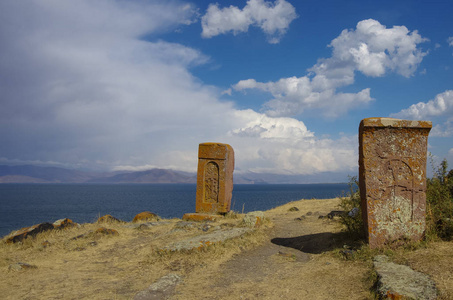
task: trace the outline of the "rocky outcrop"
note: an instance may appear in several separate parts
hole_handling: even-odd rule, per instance
[[[374,258],[374,267],[378,276],[377,291],[382,299],[407,299],[428,300],[437,299],[437,291],[434,282],[427,275],[413,270],[408,266],[396,264],[388,260],[387,256],[383,255],[379,255]]]
[[[260,211],[254,211],[246,214],[243,219],[243,224],[249,227],[259,227],[262,223],[264,220],[264,212]]]
[[[49,223],[40,223],[42,224],[37,224],[32,226],[23,228],[19,230],[13,232],[8,236],[6,238],[6,243],[14,243],[22,241],[26,238],[36,236],[38,233],[50,230],[54,228],[53,224]]]
[[[135,216],[132,222],[134,223],[139,222],[147,222],[158,221],[160,218],[155,214],[151,212],[147,211],[139,213]]]
[[[99,235],[119,235],[118,231],[114,229],[104,228],[106,227],[100,227],[94,231],[94,234]]]
[[[52,224],[47,222],[42,223],[20,229],[9,234],[5,239],[6,243],[13,243],[20,242],[29,237],[33,237],[42,232],[55,229],[61,229],[70,228],[79,225],[68,218],[63,218],[65,219],[60,219],[56,221]]]
[[[141,300],[162,299],[166,299],[170,298],[177,284],[178,284],[182,281],[182,277],[176,274],[169,274],[162,277],[148,287],[147,289],[136,294],[133,299],[136,300]]]
[[[53,223],[54,229],[62,229],[74,227],[78,225],[78,224],[72,221],[71,219],[66,218],[64,219],[60,219],[56,221]]]
[[[98,218],[97,223],[122,223],[123,221],[114,217],[111,215],[108,214]]]

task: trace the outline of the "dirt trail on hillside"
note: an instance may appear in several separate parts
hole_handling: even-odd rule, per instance
[[[295,204],[299,211],[289,211],[291,204],[266,212],[266,216],[273,222],[274,226],[270,229],[265,243],[251,250],[245,250],[217,268],[204,270],[195,276],[185,279],[183,284],[177,287],[174,299],[277,299],[281,298],[292,299],[365,299],[370,295],[364,280],[368,269],[364,264],[347,262],[327,253],[335,248],[343,246],[343,241],[338,222],[321,216],[325,216],[338,205],[338,200],[310,200],[310,205],[302,201]]]

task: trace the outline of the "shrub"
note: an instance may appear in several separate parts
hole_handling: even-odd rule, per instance
[[[427,191],[426,195],[427,207],[427,234],[433,236],[443,239],[451,240],[453,236],[453,170],[447,173],[448,164],[445,158],[437,168],[434,167],[433,160],[431,155],[431,163],[433,167],[433,176],[431,179],[427,179]]]
[[[357,239],[364,238],[364,226],[362,218],[361,203],[360,192],[358,186],[358,181],[356,176],[352,176],[354,177],[349,177],[349,183],[348,183],[350,190],[346,197],[341,197],[340,208],[347,213],[340,215],[340,220],[341,224],[345,226],[345,232],[349,234],[352,238]]]

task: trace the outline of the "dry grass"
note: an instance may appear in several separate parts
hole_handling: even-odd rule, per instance
[[[213,246],[207,251],[189,254],[177,253],[162,253],[156,250],[177,240],[202,233],[200,229],[173,230],[179,219],[162,221],[169,223],[159,226],[155,226],[145,229],[128,228],[120,223],[94,224],[85,224],[80,227],[41,233],[35,238],[26,239],[23,243],[15,244],[0,243],[0,293],[3,299],[130,299],[139,291],[144,289],[157,279],[171,272],[176,272],[184,276],[198,268],[202,269],[204,265],[220,263],[245,248],[264,240],[263,235],[258,231],[234,242],[229,242],[224,246]],[[72,241],[71,238],[94,231],[101,226],[117,230],[120,234],[116,236],[106,236],[91,234]],[[9,265],[20,262],[36,265],[37,269],[18,271],[9,270]],[[230,217],[211,225],[219,225],[223,223],[229,223],[234,226],[239,226],[240,218]],[[51,246],[45,247],[41,244],[47,240]]]
[[[175,299],[280,299],[365,299],[373,298],[370,290],[372,283],[368,280],[370,267],[370,263],[359,261],[346,261],[340,258],[331,251],[327,251],[322,254],[309,254],[309,261],[297,261],[292,255],[284,256],[278,255],[278,249],[272,248],[273,254],[267,258],[253,251],[242,253],[240,257],[247,257],[234,264],[234,259],[226,263],[208,267],[203,270],[198,270],[177,287],[177,293]],[[266,216],[276,224],[277,235],[292,237],[307,233],[340,232],[339,222],[323,219],[317,219],[319,215],[326,215],[332,210],[336,209],[340,199],[327,199],[325,200],[302,200],[289,203],[266,212]],[[294,218],[308,214],[310,215],[302,222],[294,223]],[[293,212],[288,210],[292,207],[296,207],[300,210]],[[240,268],[241,264],[246,264],[245,269]],[[246,272],[249,266],[251,271]]]
[[[435,282],[440,294],[440,299],[453,299],[453,242],[438,241],[430,243],[424,248],[406,253],[405,258],[407,260],[407,264],[415,270],[428,274]]]
[[[0,242],[0,293],[2,299],[131,299],[137,292],[145,289],[162,276],[173,273],[183,276],[183,282],[176,287],[174,299],[346,299],[373,299],[375,295],[370,290],[373,283],[370,279],[372,266],[370,258],[351,260],[343,259],[336,248],[327,248],[317,253],[303,253],[307,260],[301,260],[292,254],[298,250],[283,247],[285,254],[278,253],[282,247],[269,242],[274,237],[296,239],[311,235],[322,237],[325,233],[334,234],[340,248],[343,242],[338,221],[326,219],[318,219],[318,215],[325,215],[338,207],[339,199],[294,201],[266,212],[267,222],[260,228],[244,236],[204,250],[187,253],[168,253],[157,250],[175,241],[203,233],[199,228],[174,230],[179,219],[161,220],[161,225],[143,229],[129,228],[122,223],[86,224],[79,227],[39,234],[36,238],[26,240],[21,244],[8,245]],[[391,252],[394,259],[408,264],[416,270],[429,274],[435,281],[443,299],[453,299],[453,242],[432,242],[416,250],[398,249]],[[241,226],[242,215],[232,212],[226,218],[211,224],[211,231],[216,226]],[[119,236],[106,236],[91,234],[75,240],[70,239],[102,227],[118,230]],[[8,270],[9,266],[18,262],[32,264],[39,268],[20,271]],[[316,241],[322,244],[332,241],[320,239]],[[48,241],[51,246],[43,247],[43,241]],[[293,220],[304,215],[302,222]],[[292,207],[297,207],[299,211],[288,211]]]

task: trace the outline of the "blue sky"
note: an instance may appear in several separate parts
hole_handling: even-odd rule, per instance
[[[196,171],[198,143],[221,142],[232,144],[236,154],[236,172],[307,175],[357,174],[358,132],[359,120],[369,117],[388,117],[429,120],[433,122],[428,148],[438,162],[445,157],[453,168],[453,1],[267,1],[261,0],[212,2],[208,1],[64,1],[60,0],[32,1],[0,2],[0,141],[0,164],[33,164],[97,170],[143,170],[156,167],[187,171]]]

